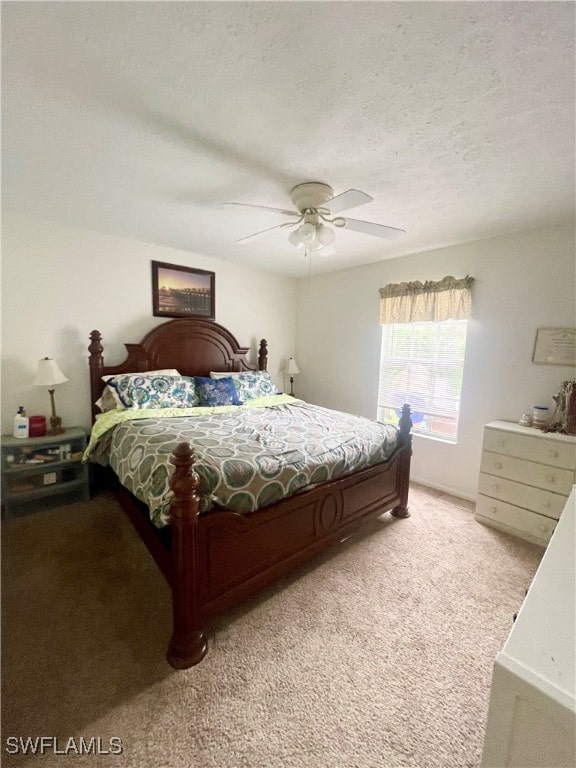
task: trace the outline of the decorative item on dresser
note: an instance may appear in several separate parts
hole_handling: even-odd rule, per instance
[[[521,426],[513,422],[497,421],[485,425],[479,484],[479,492],[475,516],[478,521],[513,534],[525,539],[545,546],[550,539],[576,478],[576,436],[553,433],[546,433],[533,428]]]
[[[560,390],[557,395],[553,397],[556,405],[551,423],[547,431],[552,431],[572,435],[576,435],[576,379],[571,379],[563,382]]]
[[[359,529],[365,521],[389,511],[394,517],[407,518],[412,425],[409,405],[405,405],[397,430],[374,423],[374,430],[386,429],[391,439],[391,453],[372,465],[345,473],[346,464],[341,475],[324,473],[324,479],[312,486],[295,487],[292,494],[278,500],[278,496],[254,511],[240,512],[217,504],[201,510],[199,494],[207,491],[200,484],[201,467],[195,470],[196,457],[190,442],[175,441],[170,461],[173,466],[168,525],[160,529],[150,520],[150,509],[125,488],[119,486],[119,500],[172,588],[173,634],[166,657],[174,668],[187,668],[201,661],[208,648],[204,629],[208,618],[240,602],[328,547],[338,544]],[[171,367],[185,377],[205,377],[214,372],[265,372],[267,364],[267,344],[261,340],[257,367],[247,360],[248,348],[242,348],[229,330],[212,321],[186,318],[169,321],[151,330],[139,344],[127,344],[128,358],[117,367],[105,366],[100,331],[91,331],[90,357],[91,399],[94,419],[98,410],[95,405],[106,385],[102,377],[117,376],[131,370],[141,373]],[[291,410],[316,407],[299,402],[268,408],[286,422]],[[132,414],[102,414],[93,432],[103,428],[103,418],[122,419],[122,430],[130,426]],[[232,437],[228,448],[221,438],[205,442],[221,443],[227,457],[233,444]],[[225,414],[229,430],[232,405]],[[238,408],[238,414],[248,413],[249,405]],[[136,448],[145,450],[144,440],[136,441]],[[195,418],[191,416],[172,419],[177,422]],[[277,477],[276,470],[268,468],[271,478]]]

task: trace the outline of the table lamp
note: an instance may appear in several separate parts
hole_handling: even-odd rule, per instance
[[[294,358],[290,357],[288,360],[285,370],[286,374],[291,378],[289,378],[290,384],[290,395],[294,397],[293,384],[294,380],[293,375],[301,374]]]
[[[51,427],[50,434],[55,435],[61,434],[65,432],[62,426],[62,419],[56,415],[54,395],[54,386],[68,381],[68,378],[62,373],[54,360],[47,357],[39,360],[37,373],[33,381],[33,385],[40,386],[46,386],[50,395],[51,405],[51,416],[50,421]]]

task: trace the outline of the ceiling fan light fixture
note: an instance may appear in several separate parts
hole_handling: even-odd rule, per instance
[[[325,224],[321,223],[317,228],[316,235],[317,238],[323,246],[331,245],[334,241],[335,237],[335,232],[331,227],[327,227]]]
[[[316,233],[316,227],[311,223],[308,222],[301,225],[297,231],[302,242],[307,243],[311,243],[315,237]]]
[[[288,240],[295,248],[302,248],[304,244],[301,239],[298,230],[295,230],[290,233]]]

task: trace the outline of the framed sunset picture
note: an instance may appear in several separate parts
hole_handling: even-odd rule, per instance
[[[152,261],[152,283],[153,315],[161,317],[196,317],[215,320],[215,273],[208,271],[176,265]]]

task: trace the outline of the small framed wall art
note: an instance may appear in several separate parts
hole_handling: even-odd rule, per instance
[[[539,364],[558,365],[572,367],[576,366],[576,328],[557,328],[543,327],[537,329],[532,361]]]
[[[178,318],[185,317],[196,317],[215,320],[215,273],[208,271],[160,262],[152,261],[152,288],[153,316]]]

